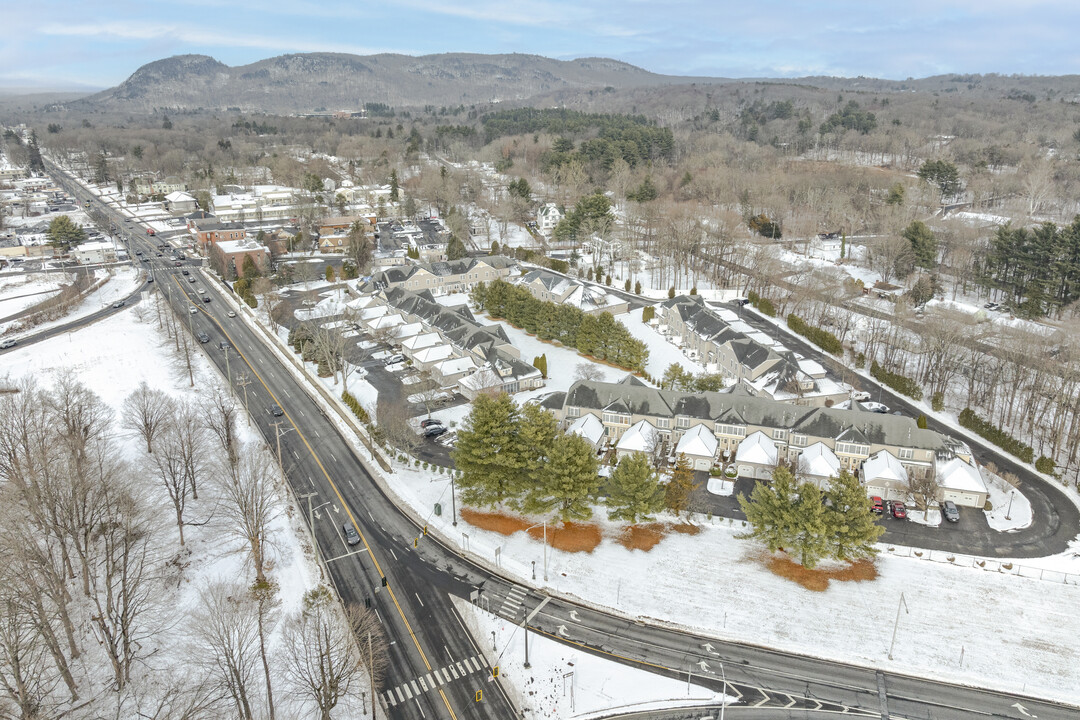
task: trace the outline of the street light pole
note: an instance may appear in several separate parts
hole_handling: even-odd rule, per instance
[[[722,675],[723,689],[722,707],[721,712],[720,720],[724,720],[724,716],[726,708],[727,687],[726,680],[726,674],[725,674],[722,662],[719,663]]]
[[[888,655],[889,660],[893,660],[893,652],[898,628],[898,624],[900,617],[900,610],[902,606],[906,615],[910,613],[909,612],[903,592],[901,592],[900,599],[894,624],[894,629]]]
[[[227,368],[227,375],[230,388],[230,394],[235,398],[235,389],[232,382],[230,365],[229,358],[229,354],[230,346],[226,345],[225,348],[225,356]]]
[[[1006,520],[1011,520],[1011,509],[1015,493],[1015,489],[1010,491],[1010,500],[1006,516]]]
[[[456,468],[451,468],[450,475],[451,473],[451,488],[452,510],[452,526],[457,527],[456,512],[456,485],[455,481],[456,473]]]
[[[547,543],[546,520],[542,524],[544,530],[544,540],[543,559],[544,581],[547,582],[548,578],[547,551]],[[526,529],[526,532],[536,527],[542,525],[538,523]],[[535,581],[535,568],[534,566],[533,578]]]

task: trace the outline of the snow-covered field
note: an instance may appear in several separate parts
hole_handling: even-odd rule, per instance
[[[50,298],[58,293],[61,285],[71,280],[66,274],[32,273],[12,273],[0,276],[0,318],[9,317]]]
[[[883,547],[876,580],[853,583],[832,583],[826,592],[812,592],[772,574],[759,560],[760,547],[735,537],[742,524],[697,519],[703,526],[699,536],[670,535],[649,553],[627,550],[611,539],[618,527],[607,522],[598,514],[607,539],[591,554],[571,554],[549,549],[549,589],[632,616],[660,620],[710,635],[901,672],[1080,703],[1080,644],[1066,628],[1077,628],[1074,609],[1080,600],[1080,542],[1072,552],[1040,561],[1048,570],[1042,574],[1031,560],[987,564],[1000,572],[980,568],[969,558],[965,567],[927,552],[921,557],[896,546]],[[522,533],[507,537],[460,523],[453,529],[449,515],[434,516],[434,503],[449,504],[450,482],[446,476],[395,463],[395,473],[387,478],[393,489],[454,546],[464,547],[463,532],[469,536],[468,551],[492,564],[499,547],[503,571],[530,585],[532,563],[542,564],[543,545]],[[902,616],[892,662],[887,659],[891,627],[902,592],[911,613]],[[1030,577],[1013,574],[1021,564],[1031,566]],[[1073,573],[1066,583],[1062,573]]]
[[[150,313],[141,321],[135,312],[125,310],[87,328],[4,354],[4,373],[13,379],[29,375],[48,388],[63,374],[71,373],[119,414],[124,399],[143,381],[177,399],[200,399],[219,387],[224,388],[224,382],[202,353],[195,353],[196,384],[190,388],[186,374],[179,374],[166,354],[172,345],[158,329]],[[213,581],[242,582],[253,574],[243,544],[224,539],[220,523],[215,521],[214,492],[205,490],[198,501],[189,501],[187,515],[193,520],[209,519],[208,523],[185,528],[186,551],[178,582],[155,592],[154,607],[165,629],[146,641],[154,644],[140,650],[154,668],[181,666],[187,656],[191,614],[200,605],[199,592]],[[298,612],[303,593],[317,584],[319,571],[300,539],[303,525],[285,509],[290,502],[282,487],[278,499],[278,512],[272,526],[269,563],[270,575],[278,584],[282,611],[286,614]],[[121,435],[118,439],[125,459],[135,465],[142,463],[142,442],[133,436]],[[148,480],[145,493],[160,504],[165,518],[172,512],[163,488]],[[261,438],[242,421],[236,427],[243,440],[263,452],[269,452]],[[175,548],[175,526],[167,521],[156,524],[166,546]],[[280,643],[280,631],[270,637],[271,649]]]
[[[509,685],[515,706],[529,717],[558,718],[588,718],[614,711],[629,712],[721,702],[723,696],[696,684],[691,684],[628,667],[561,644],[535,633],[528,638],[530,668],[524,668],[524,632],[522,628],[460,599],[452,598],[467,627],[479,644],[490,666],[499,666],[499,674],[504,686]],[[495,638],[494,651],[488,641],[493,632]]]
[[[89,294],[70,312],[62,317],[39,324],[25,332],[34,333],[77,320],[109,306],[117,301],[128,297],[144,283],[144,274],[142,270],[128,266],[115,266],[107,269],[96,269],[95,274],[95,281],[108,277],[108,281]]]
[[[639,309],[618,315],[614,318],[623,324],[635,338],[646,343],[650,353],[646,368],[649,374],[656,378],[661,378],[668,367],[675,363],[680,364],[684,369],[696,374],[704,373],[705,369],[701,364],[686,357],[679,348],[669,342],[657,331],[641,320],[643,309]]]

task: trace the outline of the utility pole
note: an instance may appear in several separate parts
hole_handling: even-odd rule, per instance
[[[282,435],[292,430],[292,427],[282,432],[280,427],[286,423],[280,420],[269,424],[275,429],[276,443],[277,456],[279,468],[283,474],[285,473],[282,461],[281,448],[281,444],[280,440]]]
[[[372,720],[375,720],[375,680],[373,660],[373,653],[371,633],[369,630],[368,635],[369,657],[369,668],[371,687],[371,692],[373,696],[372,713]]]
[[[901,592],[900,599],[898,606],[896,618],[894,625],[894,629],[888,655],[889,660],[893,660],[893,651],[895,643],[900,615],[900,610],[902,606],[906,614],[909,614],[909,612],[903,592]]]
[[[248,398],[247,387],[251,382],[245,373],[242,373],[237,379],[236,384],[242,387],[244,391],[245,410],[247,417],[247,424],[249,428],[251,425],[251,418],[248,403]]]
[[[225,349],[225,355],[227,370],[227,375],[230,388],[230,392],[231,396],[235,398],[235,389],[232,382],[230,365],[229,358],[229,354],[230,346],[226,344]],[[279,466],[280,464],[280,457],[279,459]]]

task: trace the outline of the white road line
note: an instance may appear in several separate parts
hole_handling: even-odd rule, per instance
[[[321,436],[317,430],[317,429],[312,428],[314,433],[317,437],[321,437]]]
[[[449,650],[447,646],[444,645],[444,650],[449,658],[452,663],[454,659],[454,658],[452,654]]]
[[[379,698],[384,710],[388,710],[389,706],[385,697],[381,695],[380,694]]]
[[[419,695],[421,692],[415,680],[411,680],[410,683],[414,692],[414,695]]]
[[[470,659],[475,666],[478,671],[482,669],[482,667],[475,657],[471,658]]]
[[[420,602],[421,606],[424,607],[424,602],[423,604],[422,600],[418,594],[414,592],[414,594],[417,598],[418,602]]]
[[[412,699],[413,695],[408,685],[409,684],[403,684],[401,687],[403,688],[407,699]]]
[[[398,561],[397,557],[392,548],[391,547],[390,552],[393,557],[395,561]]]
[[[452,675],[454,680],[458,679],[460,677],[459,676],[453,665],[449,665],[448,667]]]
[[[484,667],[490,667],[490,666],[485,656],[481,655],[480,659],[482,662]]]
[[[427,679],[427,684],[430,685],[431,689],[434,689],[436,686],[436,684],[431,674],[432,673],[428,673],[426,677]]]
[[[387,690],[383,695],[387,701],[388,700],[391,705],[395,705],[397,704],[393,694],[393,690]]]
[[[424,713],[423,709],[417,698],[416,700],[417,706],[420,711],[422,718],[426,718],[426,713]]]
[[[294,458],[298,460],[299,458],[299,457],[295,450],[291,452],[294,456]]]
[[[403,695],[400,687],[394,689],[397,694],[399,701],[403,703],[405,699],[404,695]]]
[[[291,394],[289,393],[287,389],[284,389],[285,394],[289,397],[291,398]]]
[[[436,669],[434,673],[434,677],[437,679],[440,686],[445,684],[445,681],[444,681],[439,669]]]
[[[424,677],[420,677],[419,680],[420,685],[424,692],[427,692],[428,690],[429,689]]]
[[[469,674],[473,673],[472,672],[471,668],[466,674],[466,671],[462,668],[462,664],[460,662],[456,663],[457,668],[461,671],[462,678],[463,677],[467,674]]]
[[[335,463],[338,462],[337,458],[334,456],[332,452],[331,451],[330,455],[333,459]]]

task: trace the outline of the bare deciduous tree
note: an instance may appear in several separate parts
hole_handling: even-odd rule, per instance
[[[232,397],[220,388],[216,388],[202,403],[202,419],[206,428],[213,437],[217,439],[219,448],[232,475],[236,475],[240,460],[240,442],[237,436],[237,422],[238,409]]]
[[[192,632],[193,639],[192,660],[207,669],[215,686],[229,699],[235,715],[243,720],[252,720],[257,716],[252,687],[255,683],[259,634],[256,604],[243,586],[221,583],[209,586],[200,592],[201,606],[197,612]]]
[[[147,454],[153,453],[153,442],[165,426],[173,412],[173,404],[171,398],[161,390],[151,389],[144,380],[139,386],[124,402],[121,414],[123,427],[137,434],[145,441]]]
[[[602,370],[592,363],[583,362],[576,365],[574,376],[575,381],[587,381],[598,382],[603,379],[604,375]]]
[[[247,545],[255,571],[257,584],[266,584],[265,566],[267,546],[270,541],[271,524],[279,512],[275,487],[275,466],[268,453],[252,448],[242,448],[239,453],[241,458],[238,473],[222,478],[220,489],[224,500],[222,510],[225,518],[227,531]]]

